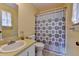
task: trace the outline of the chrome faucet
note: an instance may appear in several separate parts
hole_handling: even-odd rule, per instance
[[[9,44],[8,45],[15,43],[15,41],[11,41],[7,43]]]

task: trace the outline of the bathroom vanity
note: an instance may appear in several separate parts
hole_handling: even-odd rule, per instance
[[[9,46],[5,48],[8,50],[8,47],[10,48],[10,50],[11,51],[6,51],[4,52],[5,51],[1,52],[0,50],[0,56],[35,56],[35,43],[37,43],[33,40],[29,39],[24,39],[26,40],[22,40],[20,41],[24,42],[24,46],[23,46],[20,48],[15,50],[11,50],[11,49],[13,47],[14,46],[15,49],[15,46],[12,44],[13,45],[12,47],[11,46]],[[17,48],[17,45],[16,46]],[[18,44],[18,46],[19,46],[19,45]]]

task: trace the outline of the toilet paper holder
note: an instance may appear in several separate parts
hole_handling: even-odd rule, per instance
[[[79,41],[78,42],[77,40],[76,45],[79,46]]]

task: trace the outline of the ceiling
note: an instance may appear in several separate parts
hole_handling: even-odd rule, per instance
[[[65,3],[32,3],[32,5],[41,11],[48,10],[49,9],[58,7],[64,4]]]

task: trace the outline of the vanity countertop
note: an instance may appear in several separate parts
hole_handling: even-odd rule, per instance
[[[16,56],[23,51],[23,50],[28,48],[35,43],[36,43],[34,40],[30,39],[27,39],[23,40],[27,43],[24,44],[26,44],[23,48],[18,50],[19,51],[11,52],[0,52],[0,56]]]

